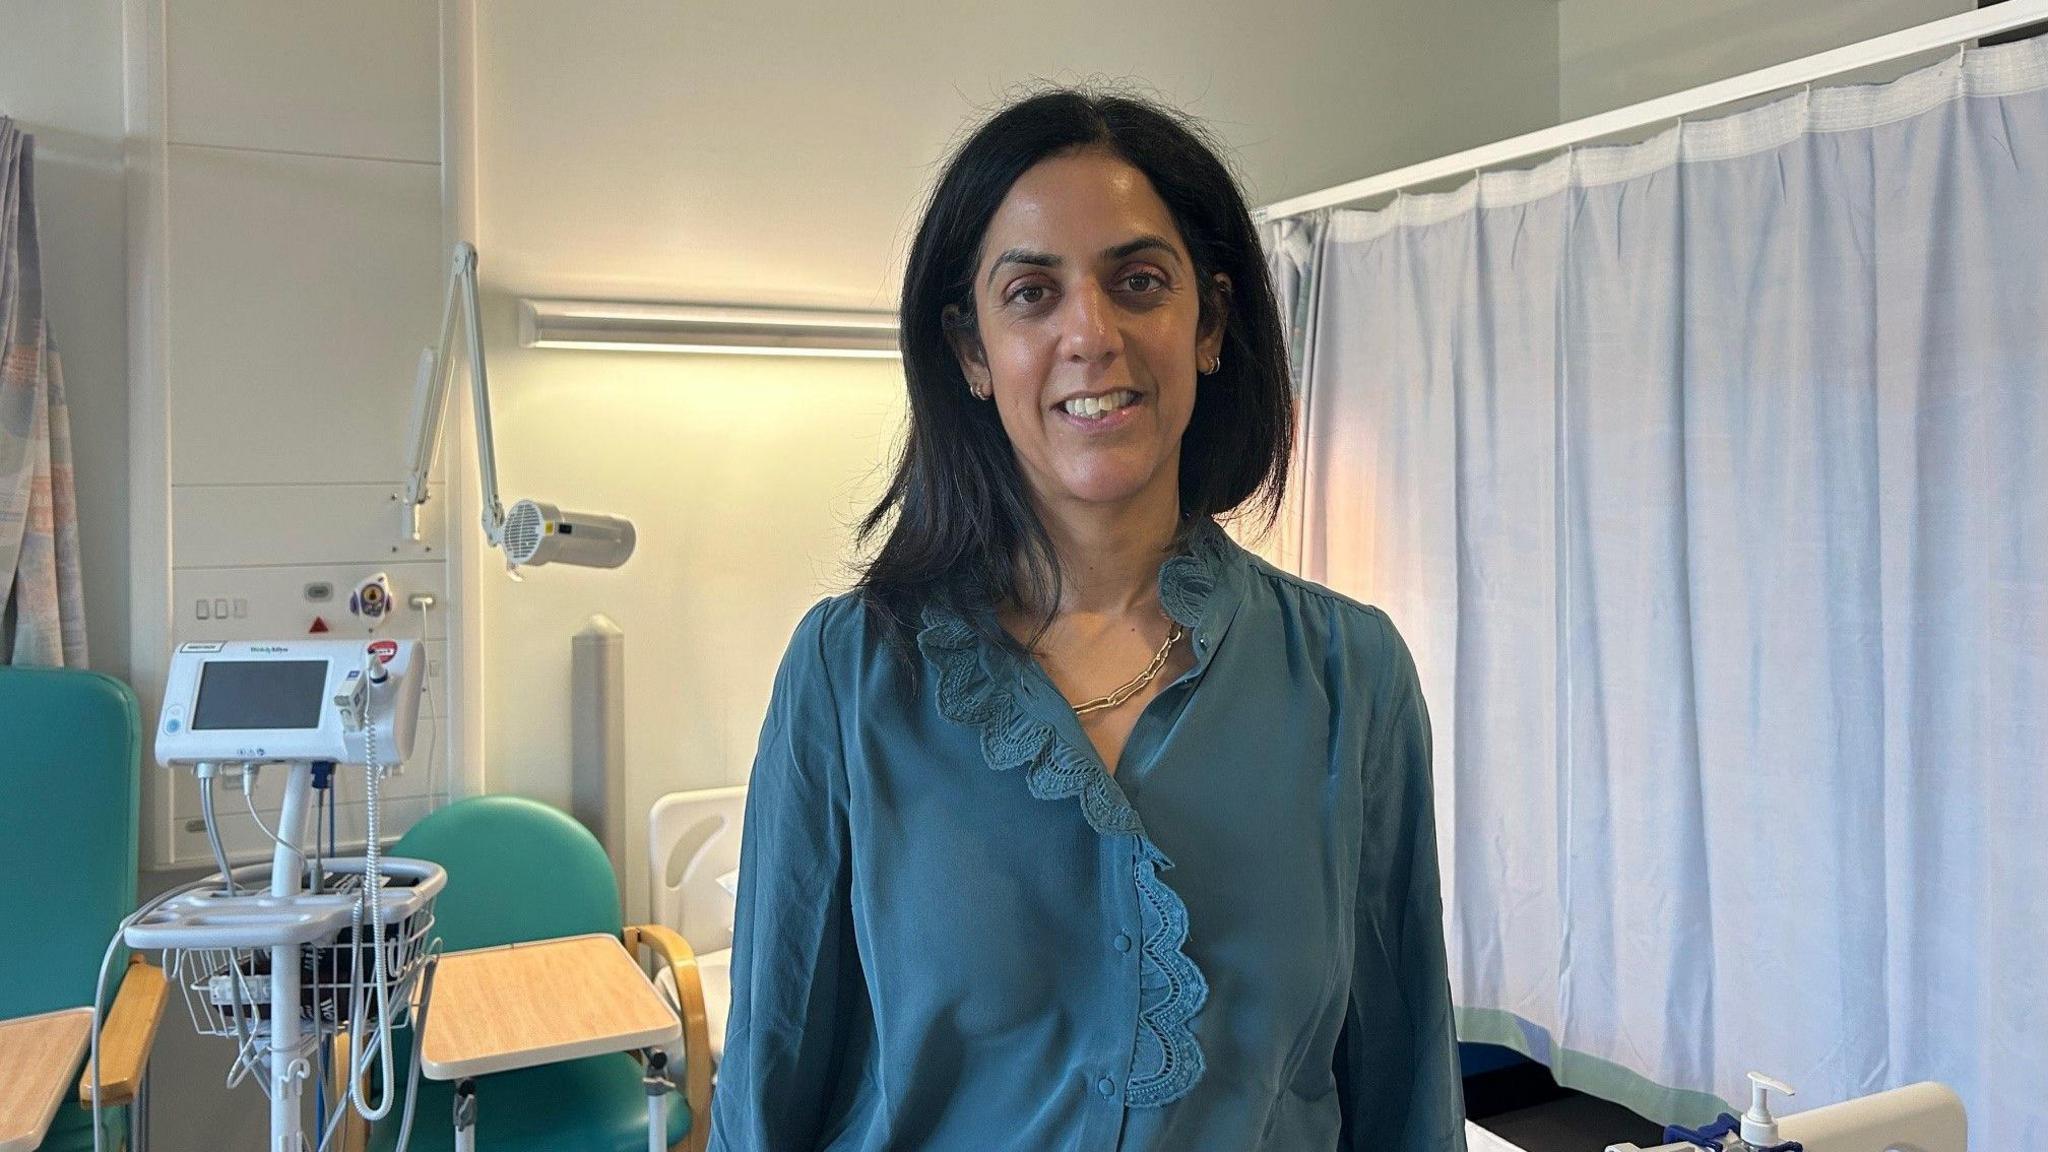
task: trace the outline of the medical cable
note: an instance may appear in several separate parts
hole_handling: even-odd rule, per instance
[[[326,1119],[325,1094],[326,1082],[331,1073],[328,1057],[328,1046],[323,1044],[316,1044],[317,1051],[318,1075],[315,1082],[315,1130],[324,1130]]]
[[[334,832],[334,814],[341,808],[338,802],[331,798],[328,802],[328,855],[340,855],[340,841]],[[313,829],[313,838],[319,838],[319,829],[316,825]]]
[[[274,845],[285,850],[297,859],[299,869],[303,872],[306,864],[305,853],[296,846],[285,842],[264,822],[254,803],[252,792],[254,780],[261,765],[251,764],[244,769],[241,790],[250,815],[257,827]]]
[[[215,858],[225,893],[231,897],[237,895],[233,871],[228,862],[217,820],[214,783],[218,768],[217,764],[203,763],[197,766],[201,784],[202,814],[207,836]],[[230,1089],[238,1083],[245,1069],[252,1037],[242,994],[243,982],[239,966],[230,953],[229,989],[237,1046],[235,1061],[230,1067],[227,1082]],[[245,764],[242,770],[246,781],[249,767]]]
[[[323,840],[323,834],[331,825],[334,808],[330,800],[335,767],[331,763],[317,762],[311,767],[316,799],[313,822],[313,842],[312,865],[309,871],[310,888],[317,893],[323,885],[325,861],[332,852],[331,838]],[[315,1083],[315,1132],[325,1131],[327,1112],[326,1089],[331,1073],[328,1044],[316,1043],[318,1073]],[[316,997],[316,1012],[320,1011]]]
[[[416,1043],[412,1054],[399,1142],[394,1147],[394,1152],[404,1152],[410,1129],[410,1119],[416,1102],[421,1048]],[[431,945],[424,959],[426,965],[420,1004],[413,1010],[412,1023],[417,1034],[423,1034],[430,1002],[432,976],[441,953],[438,940]],[[352,1086],[369,1071],[378,1049],[373,1042],[359,1047],[348,1063]],[[341,1103],[346,1103],[349,1093],[344,1093],[334,1115],[327,1123],[318,1146],[321,1152],[325,1152],[344,1115]],[[381,1033],[389,1026],[380,1019],[376,1032]],[[360,989],[360,982],[359,978],[352,982],[352,989]],[[356,992],[358,1004],[367,999]],[[387,1078],[387,1097],[391,1090]],[[358,1018],[352,1017],[352,1027]]]
[[[417,1098],[417,1090],[421,1067],[421,1043],[416,1039],[411,1053],[405,1091],[406,1103],[401,1115],[400,1131],[391,1152],[407,1152]],[[437,939],[424,958],[420,1000],[412,1014],[412,1024],[416,1037],[423,1036],[430,1008],[434,977],[442,950]],[[329,1145],[345,1114],[338,1102],[336,1112],[323,1129],[317,1152],[328,1152]],[[369,1070],[369,1056],[374,1054],[372,1049],[365,1048],[363,1062],[359,1064],[351,1057],[350,1068],[353,1083]]]
[[[367,656],[364,672],[365,691],[355,699],[356,719],[363,732],[365,753],[366,823],[364,894],[374,955],[371,993],[377,1001],[379,1023],[376,1038],[385,1091],[381,1103],[373,1110],[363,1098],[359,1078],[352,1082],[351,1089],[359,1114],[372,1123],[388,1114],[397,1090],[392,1073],[389,997],[381,907],[380,778],[383,770],[377,750],[375,726],[369,717],[368,693],[389,680],[381,659],[373,653]],[[351,967],[359,972],[361,932],[356,934],[358,960]]]
[[[331,787],[335,765],[328,764],[325,777],[328,786],[321,787],[318,807],[315,814],[314,832],[316,877],[322,873],[321,861],[339,852],[335,830],[338,807],[331,794]],[[316,1130],[324,1131],[326,1123],[326,1086],[332,1072],[328,1045],[319,1045],[320,1079],[316,1087]],[[335,1102],[338,1109],[346,1104],[345,1095]],[[322,839],[323,827],[325,834],[324,849]]]
[[[228,952],[228,985],[236,1039],[236,1053],[227,1075],[226,1086],[232,1090],[254,1069],[253,1058],[257,1054],[259,1037],[256,1030],[253,989],[250,997],[244,998],[245,982],[237,952]],[[219,829],[208,812],[209,838],[217,845],[221,844]],[[226,866],[223,848],[222,864],[229,896],[234,894],[232,870]],[[243,779],[247,781],[251,768],[246,762],[242,767]],[[251,968],[255,964],[252,953]]]
[[[217,765],[210,762],[201,762],[196,766],[195,774],[201,790],[201,807],[210,847],[225,885],[227,895],[235,895],[234,881],[228,864],[224,846],[220,838],[214,816],[215,811],[213,785]]]
[[[325,889],[325,860],[334,853],[331,842],[323,841],[323,830],[327,827],[332,807],[335,765],[325,761],[314,761],[310,767],[315,803],[312,826],[312,860],[307,875],[308,890],[317,894]]]
[[[409,1065],[405,1104],[394,1152],[406,1152],[414,1118],[418,1083],[421,1067],[424,1030],[439,958],[438,943],[429,951],[421,979],[421,1000],[413,1015],[415,1034]]]
[[[439,724],[433,722],[438,716],[431,682],[432,660],[428,653],[428,611],[437,600],[431,593],[414,593],[409,601],[419,614],[419,638],[421,658],[427,661],[421,680],[429,723],[428,727],[429,741],[426,759],[428,804],[432,805],[435,796],[437,764],[435,759]]]
[[[100,1061],[100,1034],[104,1020],[105,984],[113,956],[122,944],[127,928],[171,900],[191,892],[204,889],[220,877],[209,876],[173,887],[147,901],[134,912],[124,917],[105,949],[96,980],[90,1041],[91,1055],[93,1131],[95,1152],[102,1152],[102,1085]]]

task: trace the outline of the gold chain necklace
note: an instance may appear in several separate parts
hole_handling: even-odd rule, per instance
[[[1183,634],[1182,626],[1176,621],[1172,630],[1146,669],[1135,678],[1112,692],[1081,703],[1071,705],[1077,715],[1114,707],[1124,702],[1150,682],[1163,667],[1173,646],[1180,640]]]

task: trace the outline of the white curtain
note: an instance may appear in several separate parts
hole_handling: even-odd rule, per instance
[[[1275,551],[1283,564],[1387,608],[1414,646],[1434,720],[1452,982],[1466,1037],[1514,1044],[1575,1083],[1663,1120],[1697,1121],[1746,1094],[1752,1067],[1792,1081],[1802,1108],[1934,1078],[1964,1095],[1976,1149],[2048,1149],[2048,286],[2048,44],[2032,41],[1962,54],[1888,85],[1819,89],[1726,118],[1681,124],[1640,145],[1580,149],[1530,170],[1486,174],[1456,191],[1268,224],[1267,251],[1298,342],[1304,453]]]

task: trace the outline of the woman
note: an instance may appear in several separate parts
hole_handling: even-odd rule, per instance
[[[1428,722],[1408,652],[1383,614],[1264,564],[1222,533],[1214,518],[1249,505],[1273,515],[1291,447],[1292,402],[1280,325],[1253,226],[1233,179],[1190,122],[1141,101],[1055,89],[1008,107],[964,143],[937,184],[908,262],[901,315],[911,426],[892,484],[859,533],[889,532],[855,591],[818,602],[800,622],[778,672],[748,796],[732,970],[734,994],[710,1146],[732,1152],[847,1150],[1443,1150],[1464,1146],[1431,814]]]

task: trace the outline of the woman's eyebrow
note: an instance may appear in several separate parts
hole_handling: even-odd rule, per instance
[[[1158,249],[1177,262],[1178,254],[1169,240],[1154,234],[1146,234],[1103,250],[1100,257],[1105,260],[1121,259],[1141,251]],[[1013,247],[1003,252],[991,266],[987,281],[992,284],[997,272],[1006,264],[1017,263],[1057,269],[1064,263],[1062,258],[1054,254]]]
[[[1106,260],[1121,259],[1141,251],[1156,249],[1177,260],[1178,255],[1171,242],[1160,236],[1152,234],[1146,234],[1103,251],[1102,258]]]

